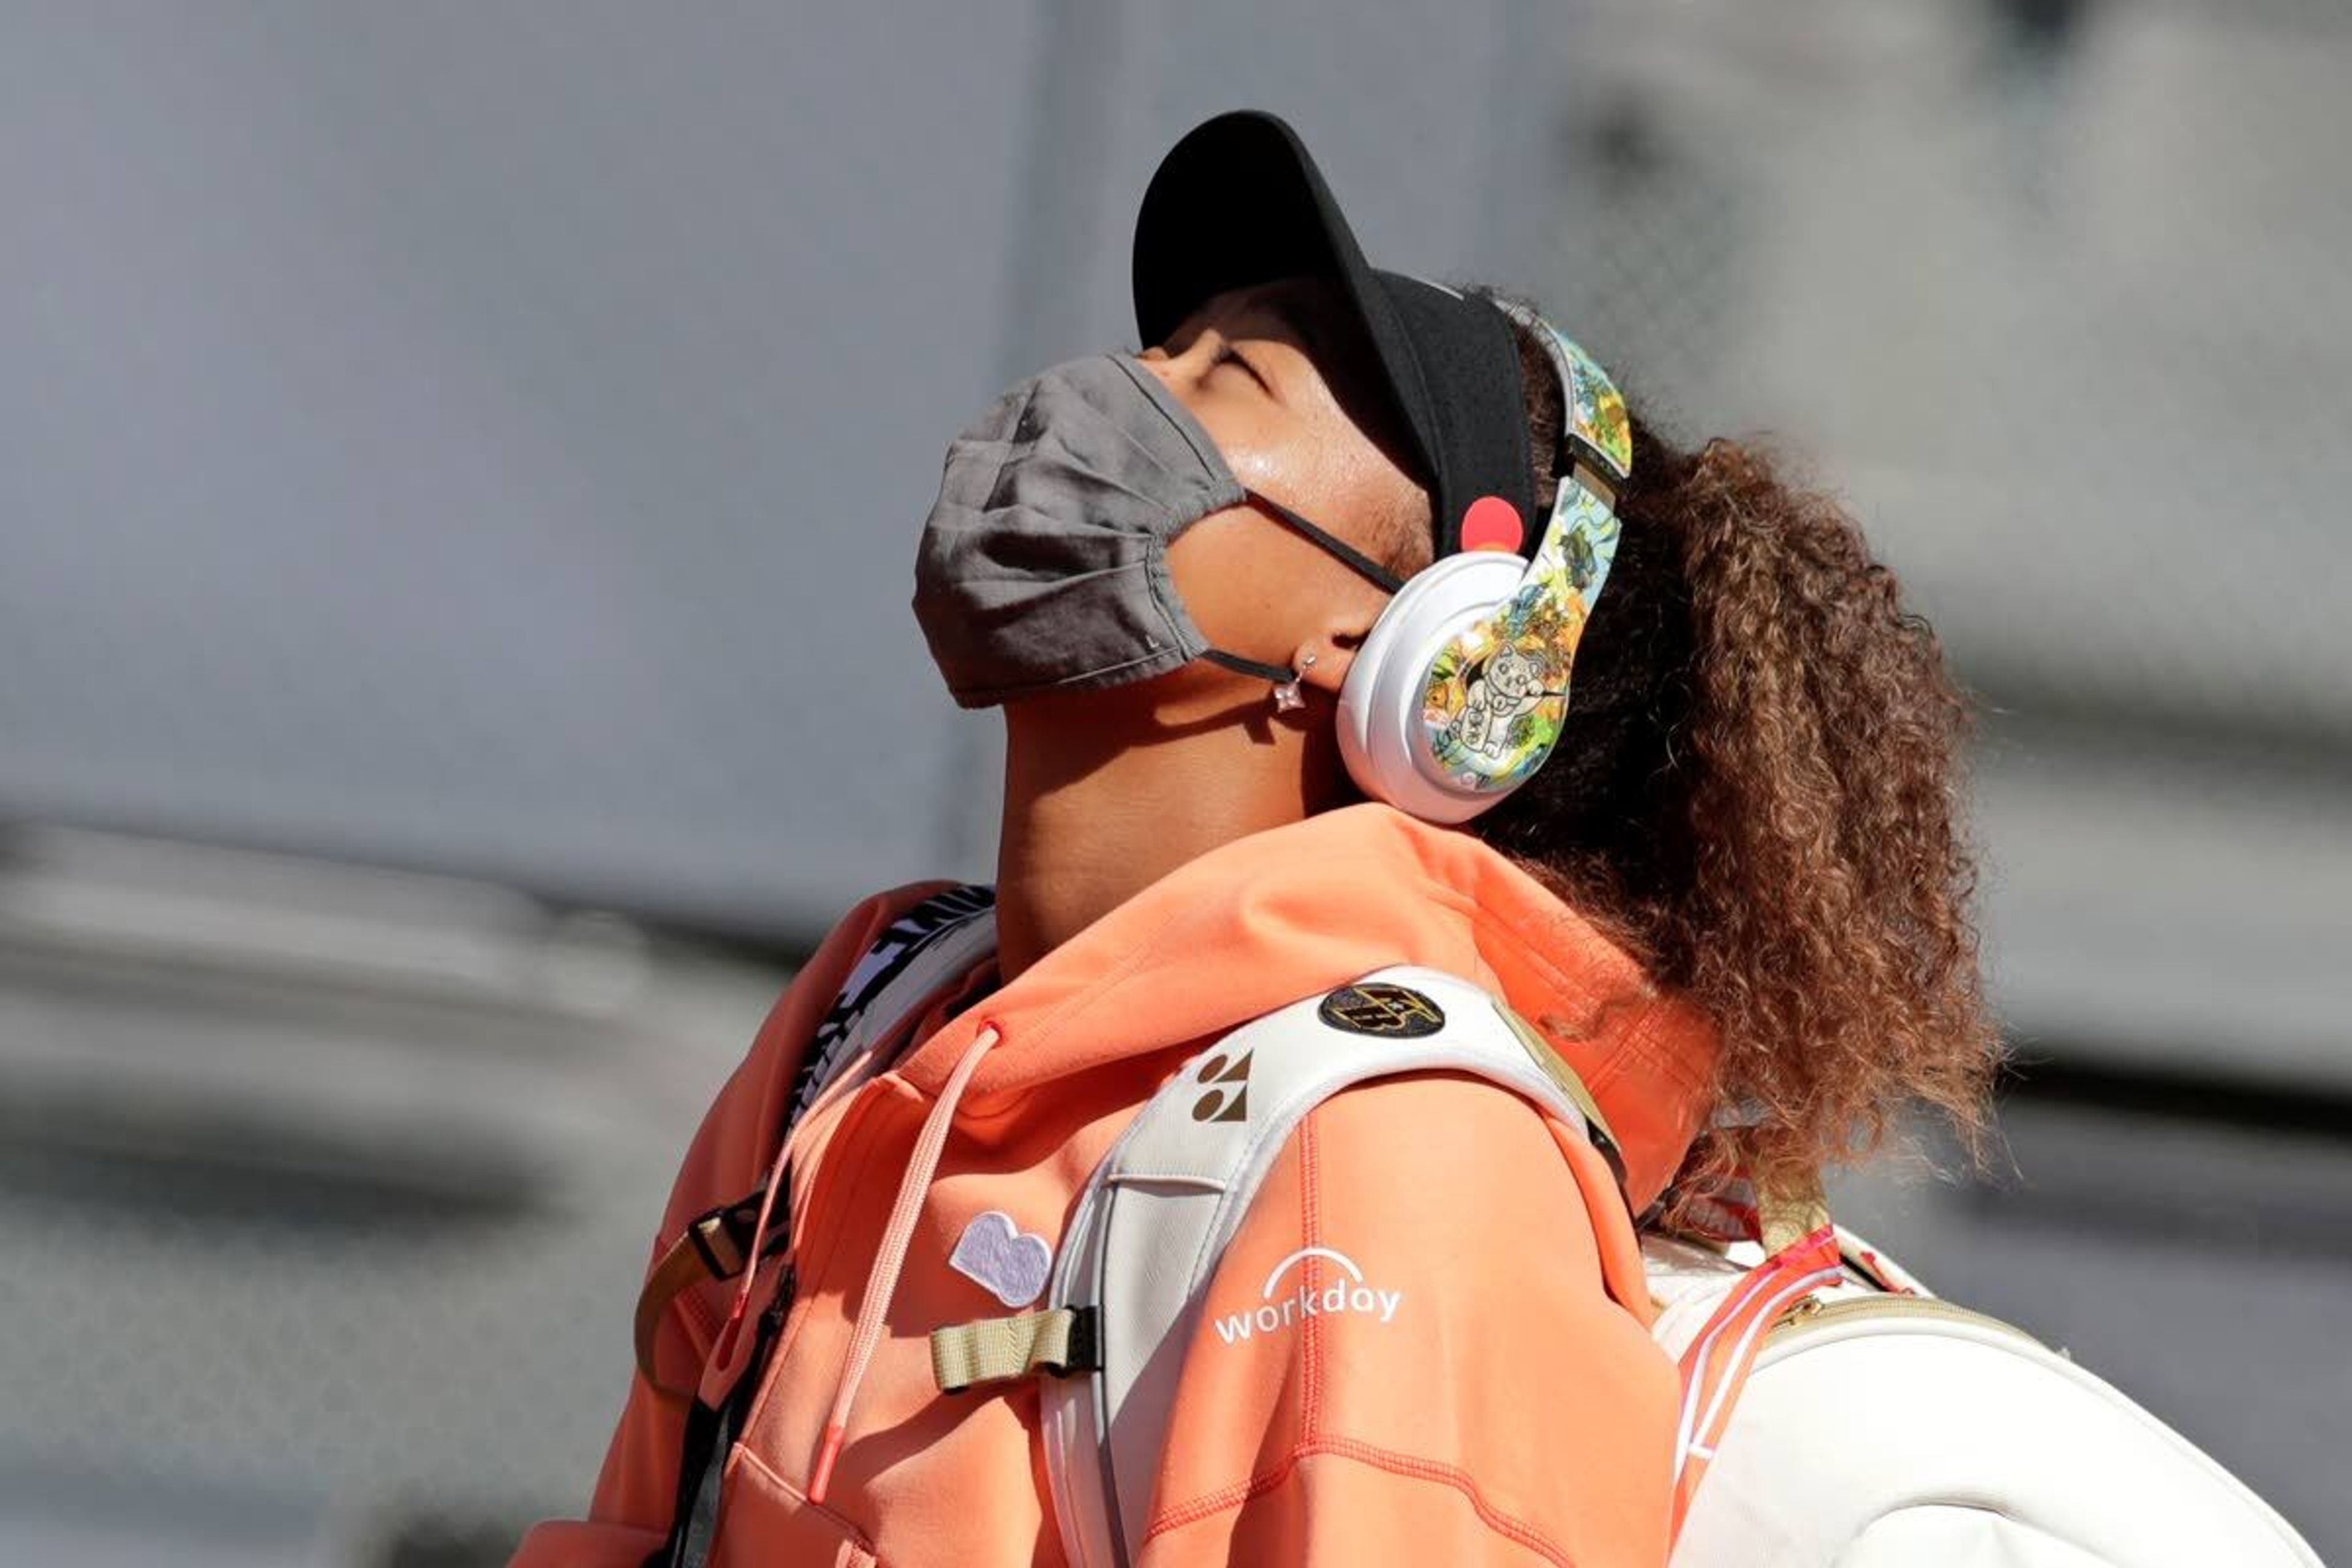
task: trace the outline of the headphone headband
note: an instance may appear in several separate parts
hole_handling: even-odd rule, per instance
[[[1622,399],[1606,375],[1581,348],[1529,310],[1496,300],[1506,312],[1538,332],[1559,379],[1565,413],[1561,440],[1569,455],[1543,533],[1527,560],[1498,550],[1472,550],[1441,560],[1408,584],[1368,637],[1342,693],[1341,747],[1351,772],[1367,792],[1433,821],[1463,822],[1496,803],[1534,773],[1555,747],[1566,718],[1573,657],[1613,561],[1620,534],[1612,491],[1631,472],[1631,434]]]
[[[1543,344],[1559,380],[1565,411],[1563,438],[1577,455],[1582,456],[1622,483],[1633,471],[1630,424],[1622,398],[1612,381],[1587,352],[1535,311],[1515,301],[1496,298],[1490,301],[1535,334]]]

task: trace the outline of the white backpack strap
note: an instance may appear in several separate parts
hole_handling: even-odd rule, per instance
[[[1089,1180],[1064,1241],[1048,1298],[1053,1307],[1091,1320],[1097,1371],[1045,1382],[1043,1415],[1049,1480],[1071,1568],[1127,1568],[1145,1525],[1182,1359],[1201,1310],[1201,1297],[1269,1170],[1299,1121],[1331,1095],[1370,1079],[1432,1069],[1471,1073],[1517,1093],[1570,1126],[1594,1131],[1564,1064],[1538,1061],[1539,1041],[1522,1031],[1485,989],[1433,969],[1402,966],[1379,971],[1327,995],[1294,1004],[1244,1026],[1194,1058],[1145,1105]]]

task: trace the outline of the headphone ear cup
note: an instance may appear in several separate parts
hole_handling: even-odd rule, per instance
[[[1342,756],[1351,778],[1365,794],[1426,821],[1450,825],[1469,820],[1504,797],[1509,790],[1466,790],[1445,776],[1430,748],[1423,716],[1429,671],[1449,642],[1516,593],[1528,564],[1523,558],[1501,550],[1480,550],[1448,556],[1412,576],[1390,602],[1356,654],[1338,701],[1337,729]]]

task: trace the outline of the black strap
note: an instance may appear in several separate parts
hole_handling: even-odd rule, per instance
[[[796,1291],[796,1270],[787,1261],[773,1299],[758,1319],[753,1344],[744,1372],[715,1409],[698,1398],[690,1404],[683,1436],[672,1527],[662,1546],[646,1559],[642,1568],[707,1568],[714,1540],[724,1468],[761,1382],[759,1372],[767,1363]]]
[[[687,1226],[683,1237],[697,1252],[712,1279],[732,1279],[751,1264],[750,1251],[765,1191],[763,1186],[733,1204],[721,1205],[694,1218]],[[789,1226],[774,1228],[761,1248],[761,1258],[772,1258],[785,1250],[789,1244]]]
[[[724,1410],[734,1403],[731,1397],[721,1409],[715,1409],[696,1399],[689,1406],[684,1433],[671,1531],[661,1546],[646,1559],[641,1568],[680,1568],[691,1549],[707,1558],[709,1541],[715,1529],[718,1479],[710,1463],[712,1456],[723,1456],[731,1438]]]
[[[1244,495],[1297,532],[1374,584],[1393,595],[1403,587],[1403,580],[1377,562],[1279,502],[1246,487]],[[1213,647],[1204,650],[1200,657],[1230,670],[1280,685],[1294,681],[1297,672],[1286,667],[1253,659]]]
[[[1297,672],[1287,668],[1255,660],[1220,649],[1212,647],[1204,650],[1201,656],[1204,659],[1242,674],[1278,684],[1288,683],[1297,678]]]
[[[1393,595],[1404,586],[1403,580],[1377,562],[1279,502],[1246,487],[1244,493],[1254,502],[1270,511],[1283,522],[1370,582]]]

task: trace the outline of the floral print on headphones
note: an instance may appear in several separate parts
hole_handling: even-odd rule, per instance
[[[1578,643],[1612,563],[1621,528],[1607,499],[1572,475],[1562,479],[1547,531],[1517,590],[1497,610],[1446,646],[1432,665],[1424,692],[1423,720],[1430,750],[1448,775],[1464,788],[1503,789],[1516,784],[1536,771],[1557,741],[1567,712],[1570,669]],[[1612,398],[1602,406],[1614,405],[1622,426],[1623,406]]]

